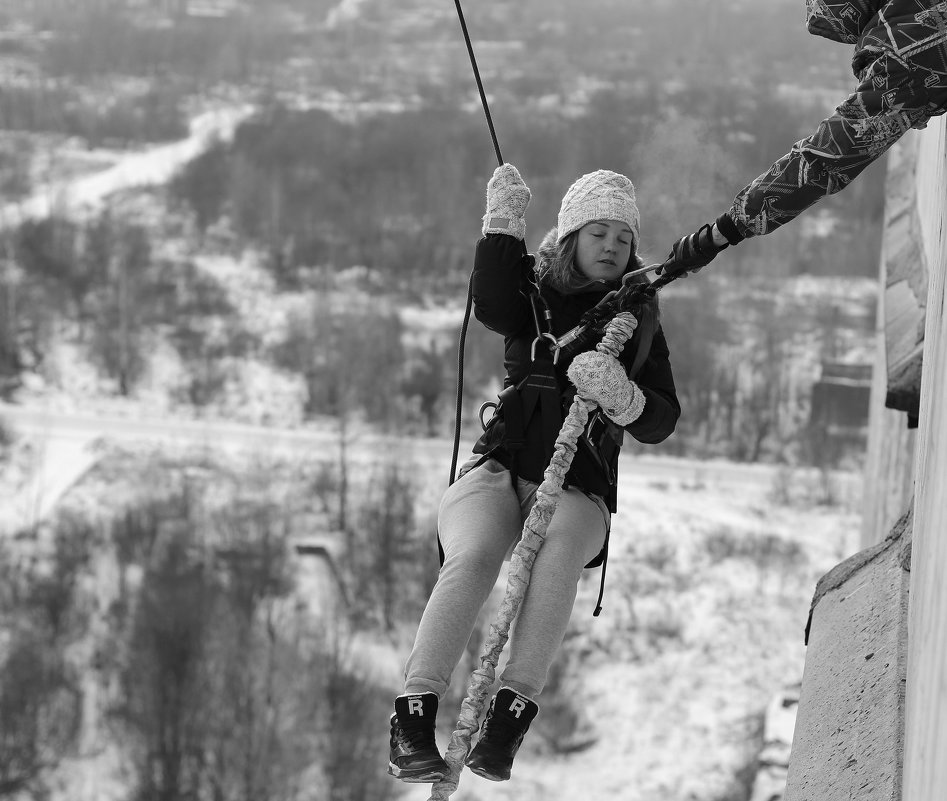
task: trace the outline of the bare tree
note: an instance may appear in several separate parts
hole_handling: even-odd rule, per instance
[[[148,272],[151,265],[151,248],[147,233],[141,226],[126,224],[109,224],[107,218],[103,218],[94,230],[99,246],[88,256],[97,261],[105,261],[101,266],[107,277],[102,283],[94,330],[93,351],[108,376],[116,380],[120,395],[127,396],[144,367],[144,360],[141,353],[143,332],[148,322],[147,307],[142,301],[150,286]]]
[[[356,551],[349,556],[356,574],[354,585],[370,589],[361,599],[363,603],[368,601],[375,609],[379,615],[384,629],[388,632],[393,631],[398,611],[404,597],[409,594],[415,578],[411,547],[415,526],[414,495],[416,490],[411,480],[398,464],[392,462],[381,467],[369,483],[363,494],[364,501],[359,519]]]
[[[319,749],[327,713],[320,690],[326,678],[318,672],[325,661],[320,649],[312,647],[311,621],[301,620],[289,595],[294,584],[287,560],[287,522],[280,507],[264,500],[246,500],[209,515],[190,508],[178,523],[155,521],[161,534],[142,538],[155,543],[143,586],[132,608],[130,639],[116,715],[138,778],[137,801],[161,801],[189,797],[207,797],[228,801],[293,801],[302,795],[307,774],[321,763],[325,752]],[[135,519],[136,531],[155,518],[147,515]],[[125,548],[125,559],[134,558],[135,549]]]
[[[31,564],[14,563],[0,551],[0,671],[0,797],[42,797],[49,773],[76,744],[81,718],[81,693],[78,674],[67,658],[66,645],[84,630],[83,618],[77,612],[77,578],[87,560],[88,537],[76,528],[76,540],[70,540],[60,532],[50,571],[41,573]]]
[[[76,677],[67,664],[61,651],[44,638],[42,631],[25,626],[7,634],[7,641],[0,664],[0,798],[41,797],[46,786],[45,779],[48,771],[55,767],[76,741],[80,722],[81,696]]]

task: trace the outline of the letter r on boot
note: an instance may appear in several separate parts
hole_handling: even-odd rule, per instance
[[[423,704],[421,698],[408,698],[408,709],[409,715],[414,715],[423,716]]]
[[[509,711],[514,713],[515,717],[518,719],[523,711],[526,709],[526,704],[523,699],[516,697],[511,704]]]

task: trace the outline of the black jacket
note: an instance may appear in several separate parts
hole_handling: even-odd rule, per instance
[[[535,369],[531,356],[536,329],[528,293],[531,275],[530,261],[525,261],[522,243],[506,234],[490,234],[478,241],[473,272],[473,299],[476,318],[489,328],[505,337],[505,387],[516,386]],[[661,442],[673,432],[681,411],[674,384],[666,339],[654,314],[650,328],[642,314],[637,331],[618,357],[629,372],[632,368],[641,343],[650,339],[650,348],[634,378],[647,399],[642,415],[625,429],[639,442],[651,444]],[[540,482],[558,431],[551,433],[543,425],[539,414],[534,414],[527,422],[523,446],[516,450],[515,467],[517,474],[531,481]],[[578,324],[582,315],[601,300],[608,288],[566,295],[545,286],[541,292],[552,314],[552,333],[559,337]],[[605,469],[594,453],[581,447],[577,450],[566,482],[609,499],[613,508],[616,462]],[[473,450],[478,453],[489,453],[510,467],[511,451],[502,405]],[[565,374],[572,358],[564,356],[551,368],[548,348],[540,342],[536,347],[537,360],[544,359],[554,372],[564,415],[576,391]],[[608,421],[620,440],[622,431]],[[614,449],[615,461],[619,442]]]

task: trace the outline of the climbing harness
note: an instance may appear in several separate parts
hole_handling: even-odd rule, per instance
[[[571,357],[575,348],[562,346],[564,338],[554,336],[553,313],[538,281],[530,281],[532,288],[526,291],[532,313],[535,335],[531,345],[531,363],[528,375],[517,383],[508,386],[499,394],[498,403],[488,402],[481,405],[479,415],[484,433],[502,418],[503,428],[500,437],[486,433],[473,450],[484,455],[483,460],[493,458],[507,469],[514,489],[524,467],[529,474],[541,474],[552,457],[553,447],[572,397],[562,393],[556,370],[560,354],[564,351]],[[624,428],[612,422],[600,409],[591,413],[575,447],[587,465],[594,465],[595,473],[604,478],[604,483],[588,484],[588,473],[572,475],[569,480],[584,490],[602,498],[611,514],[617,510],[618,459],[624,436]],[[587,318],[591,321],[584,332],[568,342],[581,343],[581,350],[592,349],[603,336],[607,322],[597,323],[603,309],[613,316],[622,311],[634,313],[639,323],[635,331],[637,351],[628,371],[629,380],[636,377],[650,351],[656,322],[638,308],[638,303],[653,294],[648,284],[638,283],[629,286],[618,300],[590,309]],[[527,429],[535,419],[546,445],[539,466],[534,460],[526,467],[519,456],[527,444]],[[585,568],[601,567],[599,592],[593,613],[594,618],[601,614],[608,556],[609,535],[606,531],[606,539],[600,552]],[[483,421],[483,411],[492,407],[494,414],[490,421]],[[611,292],[605,300],[617,298],[617,292]]]
[[[541,547],[563,489],[563,484],[576,450],[576,443],[586,425],[589,416],[597,407],[595,403],[576,394],[555,444],[554,452],[536,494],[536,500],[525,522],[522,537],[514,549],[510,563],[506,591],[497,616],[485,643],[480,668],[473,671],[469,681],[467,695],[462,703],[460,716],[445,757],[451,774],[433,785],[430,801],[446,801],[458,786],[460,773],[469,752],[471,736],[478,729],[486,695],[495,680],[495,671],[501,653],[509,637],[510,627],[518,612],[529,583],[532,566]],[[605,335],[595,349],[616,357],[634,331],[635,323],[630,313],[621,313],[608,324]]]
[[[652,264],[627,273],[622,278],[621,287],[608,293],[591,309],[583,315],[578,325],[558,337],[553,337],[556,357],[562,352],[569,356],[588,349],[601,334],[602,328],[607,321],[622,311],[629,311],[634,304],[646,296],[651,296],[659,288],[680,275],[676,273],[671,276],[663,276],[650,283],[641,283],[633,279],[659,268],[661,264]]]

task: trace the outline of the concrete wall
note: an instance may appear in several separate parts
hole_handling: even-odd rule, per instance
[[[888,168],[886,178],[882,273],[887,381],[886,406],[907,412],[914,418],[918,416],[930,265],[922,240],[917,183],[918,155],[925,133],[911,130],[888,152]]]
[[[807,635],[808,649],[785,797],[786,801],[943,801],[947,796],[947,319],[944,306],[947,277],[947,116],[940,116],[923,131],[909,133],[891,156],[882,265],[886,291],[879,312],[879,330],[885,330],[873,388],[862,550],[820,580],[812,604]],[[907,431],[907,417],[913,410],[920,420],[915,434]],[[890,521],[903,511],[904,515],[888,534]]]
[[[906,412],[886,408],[885,401],[888,390],[885,293],[879,292],[876,322],[876,350],[869,405],[869,430],[864,472],[860,548],[868,548],[881,542],[913,501],[916,429],[908,428]],[[881,269],[882,286],[885,278],[885,258],[883,253]]]
[[[900,800],[906,660],[910,515],[906,515],[885,542],[852,556],[821,579],[815,592],[807,632],[808,649],[784,801],[896,801]]]
[[[889,152],[887,165],[884,231],[879,271],[880,288],[876,321],[876,352],[869,408],[869,433],[865,468],[861,547],[867,548],[882,541],[913,502],[916,429],[908,428],[908,410],[917,415],[920,398],[920,384],[928,283],[927,265],[921,241],[915,176],[921,132],[910,131]]]
[[[915,477],[914,536],[910,593],[908,675],[903,798],[912,801],[942,801],[947,795],[947,317],[944,312],[947,271],[947,117],[941,115],[921,136],[916,173],[918,207],[924,251],[930,269]]]

